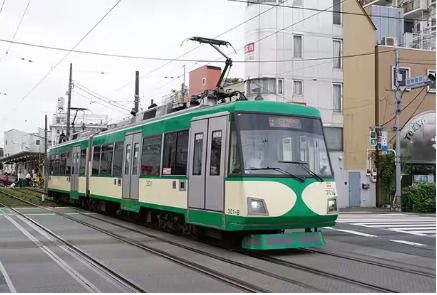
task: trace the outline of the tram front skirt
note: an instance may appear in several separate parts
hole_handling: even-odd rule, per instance
[[[258,234],[245,236],[242,241],[242,248],[252,250],[265,250],[288,249],[296,248],[317,247],[325,246],[325,242],[321,232],[317,231],[318,232],[292,232],[277,234]]]

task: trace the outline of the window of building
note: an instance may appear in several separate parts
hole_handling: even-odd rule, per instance
[[[431,92],[435,93],[436,91],[436,81],[434,81],[427,87],[427,91],[430,92]],[[435,70],[428,70],[427,73],[427,75],[432,74],[435,76],[436,72]]]
[[[278,84],[277,88],[278,94],[283,94],[283,85],[284,81],[283,79],[279,79],[277,80]]]
[[[333,67],[338,69],[342,68],[342,40],[334,39],[333,42]]]
[[[333,111],[336,112],[342,112],[342,84],[333,84]]]
[[[410,68],[402,67],[400,67],[399,70],[400,77],[399,86],[401,87],[405,87],[407,78],[410,78]],[[393,65],[392,68],[392,89],[396,89],[396,74],[395,76],[396,69]]]
[[[344,0],[343,1],[339,0],[333,0],[333,8],[332,6],[333,13],[333,24],[340,25],[341,25],[341,4]]]
[[[164,144],[163,165],[162,169],[163,171],[163,175],[185,175],[187,167],[188,145],[188,130],[178,132],[170,133],[165,134],[164,139]]]
[[[86,163],[86,154],[87,150],[85,149],[81,149],[80,158],[80,162],[79,175],[85,175]]]
[[[157,135],[155,136],[150,136],[143,139],[142,153],[141,162],[141,175],[156,176],[160,176],[161,149],[162,141],[162,135]]]
[[[303,95],[303,81],[301,80],[293,80],[293,95]]]
[[[40,145],[40,140],[36,140],[35,143],[36,145]]]
[[[276,92],[276,79],[274,78],[258,78],[254,79],[248,80],[248,89],[250,94],[259,94],[257,93],[264,94],[275,94]]]
[[[293,2],[293,6],[303,6],[303,0],[294,0]],[[281,1],[282,4],[284,1]]]
[[[303,56],[303,36],[301,35],[293,35],[293,57],[298,58],[302,58]]]
[[[100,171],[99,175],[110,176],[111,176],[112,170],[113,147],[113,144],[110,144],[102,146],[101,151]]]
[[[98,175],[99,173],[100,158],[101,152],[101,146],[95,146],[93,152],[92,172],[92,175]]]
[[[343,128],[335,127],[324,127],[324,132],[328,150],[331,151],[342,151],[343,149]]]
[[[112,176],[121,177],[122,173],[123,155],[124,146],[124,142],[122,141],[118,142],[116,142],[114,148],[114,155],[112,172]]]
[[[202,78],[202,86],[205,86],[206,84],[206,78]]]

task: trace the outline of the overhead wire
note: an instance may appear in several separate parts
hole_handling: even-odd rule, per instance
[[[299,10],[314,11],[323,11],[322,9],[314,8],[299,6],[289,5],[285,5],[281,4],[280,6],[282,7]],[[404,20],[418,20],[418,19],[401,17],[396,16],[382,15],[376,15],[371,14],[367,15],[371,18],[373,17],[378,18],[395,19]],[[252,4],[256,4],[260,5],[269,6],[276,5],[272,3],[258,1],[240,0],[229,0],[227,1],[234,2],[238,2]],[[340,11],[329,10],[325,12],[333,13],[337,13],[347,15],[351,15],[367,17],[365,14],[356,12],[349,12],[340,10]],[[421,18],[423,19],[419,19],[419,20],[425,20],[425,18]]]
[[[86,96],[82,93],[80,93],[77,89],[73,89],[73,92],[78,95],[89,100],[91,105],[91,103],[96,103],[102,106],[111,108],[112,109],[121,113],[125,114],[125,111],[120,109],[121,108],[115,107],[111,105],[104,104],[90,97]]]
[[[14,41],[17,34],[22,24],[24,18],[27,13],[28,9],[30,5],[31,0],[28,0],[27,4],[21,16],[18,24],[16,28],[12,37],[12,41]],[[8,49],[7,47],[5,54],[0,58],[0,61],[8,54],[10,49],[12,45],[12,43],[9,43]],[[2,8],[3,10],[3,6],[2,4]],[[4,5],[4,2],[3,3]]]
[[[50,73],[54,71],[58,65],[62,63],[71,53],[72,52],[77,48],[84,39],[88,37],[88,36],[105,18],[120,4],[121,0],[118,0],[97,22],[93,25],[91,29],[87,31],[87,32],[63,57],[53,66],[50,69],[31,89],[27,94],[22,97],[20,101],[21,102],[33,93],[33,91],[39,87],[47,78],[50,74]]]

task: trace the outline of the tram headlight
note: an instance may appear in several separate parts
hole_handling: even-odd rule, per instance
[[[248,215],[268,215],[267,207],[264,200],[263,199],[248,197],[247,199]]]
[[[337,199],[335,198],[331,198],[333,199],[328,199],[327,203],[328,207],[328,213],[337,211]]]

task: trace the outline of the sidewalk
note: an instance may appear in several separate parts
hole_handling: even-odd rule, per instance
[[[366,207],[356,207],[354,208],[340,208],[339,210],[339,214],[345,213],[348,214],[379,214],[398,213],[415,215],[430,216],[434,216],[435,218],[436,214],[434,213],[424,213],[410,212],[406,212],[390,211],[390,209],[386,208]]]

